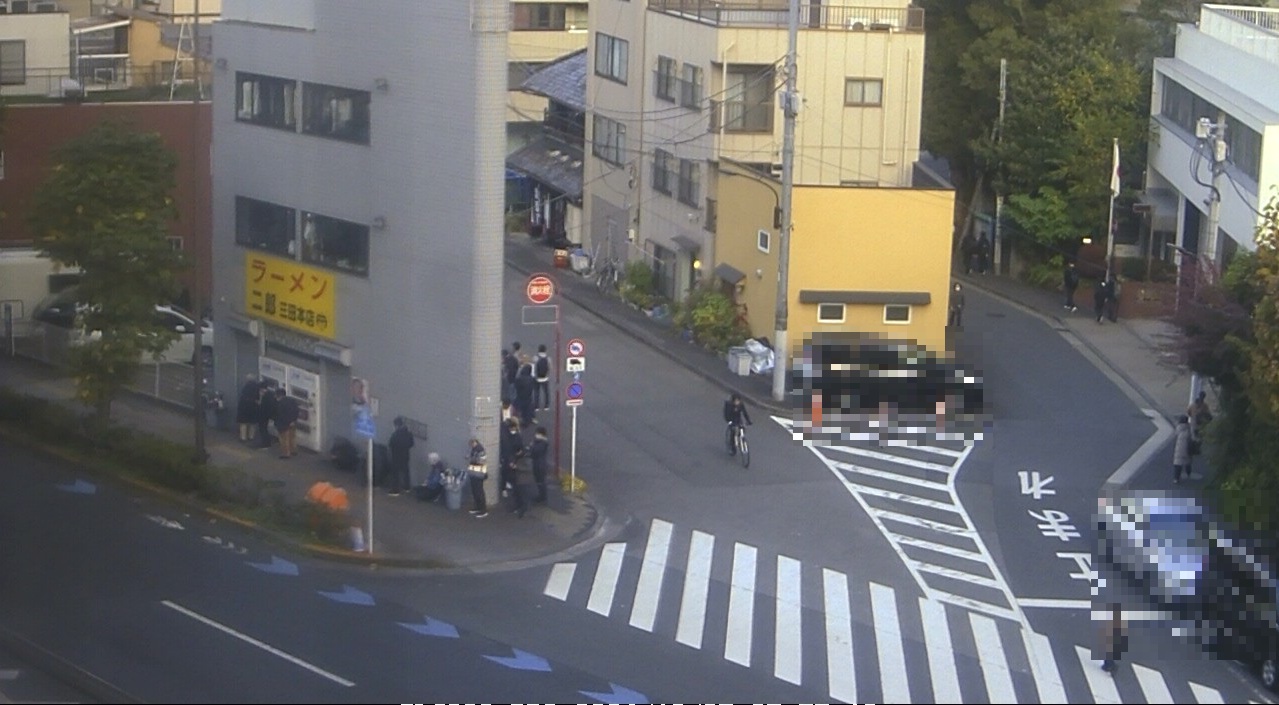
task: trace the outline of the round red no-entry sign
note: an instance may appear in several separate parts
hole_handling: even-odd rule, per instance
[[[547,303],[552,299],[555,292],[555,287],[554,283],[548,276],[539,274],[531,276],[526,287],[526,294],[529,301],[535,305],[542,305]]]

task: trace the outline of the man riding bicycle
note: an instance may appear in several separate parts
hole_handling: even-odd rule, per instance
[[[731,454],[735,454],[737,449],[734,440],[737,429],[744,425],[753,425],[748,411],[741,396],[737,393],[733,393],[725,403],[723,412],[724,418],[728,425],[726,430],[728,445]]]

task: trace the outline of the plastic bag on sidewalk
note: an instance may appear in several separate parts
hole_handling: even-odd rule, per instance
[[[749,339],[745,341],[744,345],[751,357],[751,363],[750,368],[752,373],[757,374],[764,374],[769,372],[773,369],[775,362],[774,351],[762,343],[754,339]]]

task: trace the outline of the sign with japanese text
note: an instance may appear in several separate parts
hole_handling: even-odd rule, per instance
[[[335,279],[334,274],[290,260],[249,252],[246,256],[246,307],[248,315],[312,335],[329,339],[335,339]]]

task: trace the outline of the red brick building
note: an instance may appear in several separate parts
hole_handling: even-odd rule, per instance
[[[165,102],[161,103],[107,103],[6,105],[3,130],[3,171],[0,180],[0,209],[5,215],[0,221],[0,246],[30,246],[33,237],[28,224],[28,210],[35,194],[46,177],[56,148],[81,135],[103,120],[122,120],[142,131],[157,132],[177,157],[177,183],[174,195],[178,215],[170,230],[176,246],[180,246],[197,264],[201,289],[206,303],[211,290],[210,249],[211,216],[210,186],[211,109],[208,101],[197,106],[189,102]]]

